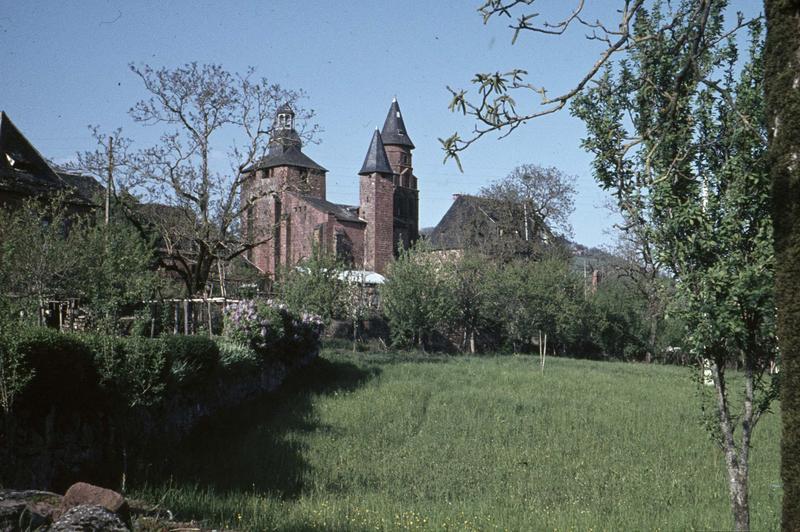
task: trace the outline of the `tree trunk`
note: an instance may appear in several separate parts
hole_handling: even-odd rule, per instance
[[[734,428],[727,399],[726,383],[724,369],[715,361],[712,367],[717,402],[717,406],[722,444],[725,460],[732,514],[734,522],[734,531],[746,531],[750,530],[749,519],[748,480],[748,452],[751,423],[745,419],[742,424],[743,432],[742,449],[737,449],[734,434]],[[752,416],[752,408],[749,412]]]
[[[765,54],[765,79],[766,109],[769,132],[768,158],[773,185],[773,216],[775,247],[776,306],[778,310],[777,333],[782,361],[781,406],[783,429],[782,433],[781,472],[784,493],[783,497],[782,530],[800,530],[800,447],[800,278],[797,273],[800,262],[800,136],[800,0],[765,0],[767,31]]]
[[[651,301],[649,310],[650,326],[646,356],[646,363],[651,363],[654,355],[655,355],[656,345],[658,334],[658,327],[659,321],[658,310],[655,309],[658,304],[658,302]]]

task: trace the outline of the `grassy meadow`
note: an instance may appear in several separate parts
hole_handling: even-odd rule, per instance
[[[133,494],[175,511],[178,517],[200,519],[211,525],[251,530],[701,530],[730,528],[731,521],[722,455],[711,442],[700,421],[699,392],[687,368],[550,358],[542,375],[535,357],[428,357],[398,354],[355,354],[327,350],[317,363],[289,381],[281,392],[208,423],[195,433],[172,464],[168,480],[141,487]],[[780,523],[779,416],[767,415],[756,430],[751,469],[751,522],[753,530],[777,530]]]

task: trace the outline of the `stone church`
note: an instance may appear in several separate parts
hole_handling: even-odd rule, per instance
[[[242,221],[243,229],[252,242],[261,242],[248,253],[248,260],[263,273],[273,275],[282,267],[291,267],[311,255],[314,245],[326,253],[334,253],[353,269],[384,273],[401,246],[407,247],[418,239],[418,187],[412,164],[413,144],[408,135],[398,103],[394,98],[381,131],[375,130],[359,173],[360,199],[358,206],[336,204],[326,200],[326,169],[303,153],[302,141],[295,128],[293,110],[286,104],[277,110],[266,156],[244,171],[246,178],[242,191],[243,202],[252,200],[252,206],[246,212]]]

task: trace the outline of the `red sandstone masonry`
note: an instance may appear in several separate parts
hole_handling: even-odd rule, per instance
[[[365,268],[380,273],[385,273],[386,268],[393,257],[394,186],[390,179],[377,173],[360,177],[361,204],[360,209],[361,216],[367,223],[365,238]]]

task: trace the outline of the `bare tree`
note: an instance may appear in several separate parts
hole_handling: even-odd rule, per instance
[[[218,261],[228,261],[265,241],[252,239],[240,230],[240,217],[259,197],[242,197],[242,186],[249,175],[243,171],[265,155],[273,117],[281,104],[292,104],[301,127],[300,135],[308,141],[318,133],[317,125],[305,126],[314,115],[313,111],[297,109],[297,102],[305,96],[302,92],[285,89],[262,78],[256,79],[252,67],[243,74],[231,73],[220,66],[190,63],[174,69],[130,65],[131,71],[140,78],[150,97],[136,103],[129,111],[134,120],[143,124],[164,127],[159,143],[138,153],[136,160],[136,178],[124,184],[125,189],[135,192],[139,199],[148,203],[144,218],[160,235],[163,267],[178,274],[186,286],[187,294],[203,293],[212,268]]]
[[[722,0],[702,0],[678,3],[667,20],[651,34],[644,35],[633,32],[637,14],[647,13],[653,3],[646,0],[620,0],[617,8],[607,20],[584,18],[585,0],[575,0],[570,11],[558,20],[542,20],[541,14],[532,7],[537,0],[486,0],[478,10],[486,25],[494,19],[507,18],[512,22],[508,26],[513,32],[512,43],[516,43],[521,35],[530,34],[560,36],[574,26],[584,27],[587,40],[600,44],[600,51],[595,61],[569,89],[552,97],[545,86],[529,80],[527,70],[517,68],[504,72],[478,72],[471,81],[475,89],[475,95],[466,89],[447,87],[452,95],[450,110],[474,118],[474,127],[464,138],[457,132],[445,139],[439,139],[445,152],[445,160],[452,159],[461,167],[458,154],[487,134],[498,133],[503,138],[531,120],[560,111],[595,80],[616,55],[629,51],[657,38],[660,33],[673,32],[679,36],[674,49],[685,48],[689,51],[684,56],[673,80],[672,93],[677,96],[688,75],[696,70],[699,57],[706,49],[717,45],[742,28],[757,22],[761,18],[746,19],[739,13],[734,24],[707,40],[706,29],[714,23],[713,11],[726,3]],[[711,79],[703,79],[704,83],[727,99],[730,95]],[[632,139],[632,146],[640,144],[641,139]]]
[[[523,238],[527,241],[544,233],[572,236],[572,229],[569,218],[574,209],[575,178],[554,167],[543,167],[533,164],[526,164],[517,167],[507,176],[480,190],[480,195],[502,203],[513,211],[519,210],[521,215],[516,218],[522,222]]]

